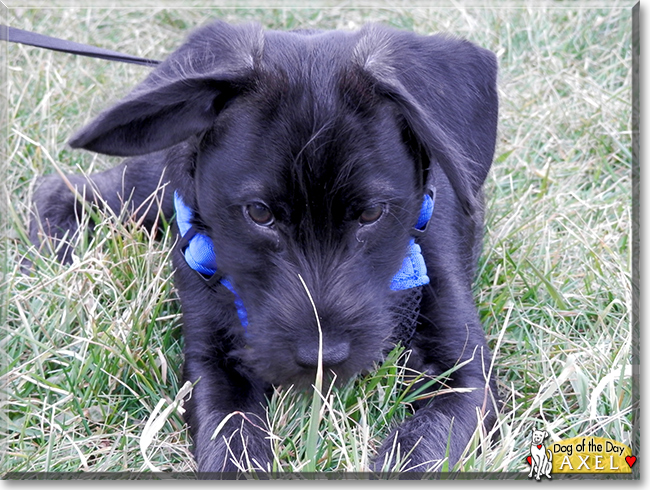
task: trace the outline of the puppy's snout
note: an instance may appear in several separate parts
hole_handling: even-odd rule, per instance
[[[323,367],[333,367],[346,361],[349,356],[350,347],[348,341],[330,341],[323,343],[322,356],[322,363]],[[318,364],[318,344],[300,345],[296,351],[295,358],[297,364],[304,368],[316,368]]]

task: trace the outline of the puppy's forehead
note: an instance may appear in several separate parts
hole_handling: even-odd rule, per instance
[[[232,200],[240,202],[246,202],[259,197],[279,198],[297,191],[295,183],[276,179],[263,179],[259,173],[250,173],[243,176],[240,182],[232,188]],[[350,199],[354,198],[366,200],[381,196],[392,196],[400,193],[403,189],[398,189],[393,182],[378,175],[365,180],[355,180],[351,185],[355,186],[352,193],[349,188],[346,194]],[[306,185],[301,191],[312,194],[314,189],[318,189],[319,193],[327,190],[318,182],[313,182],[311,187]]]
[[[223,197],[238,202],[256,199],[298,200],[318,206],[330,204],[334,198],[342,203],[363,202],[384,196],[388,199],[407,193],[415,186],[415,165],[404,144],[403,137],[392,106],[388,100],[374,96],[368,82],[355,71],[364,62],[378,63],[378,59],[386,56],[385,48],[371,46],[368,37],[356,32],[329,31],[308,33],[267,31],[264,35],[263,48],[257,61],[257,81],[253,89],[243,94],[217,122],[213,147],[205,150],[214,164],[199,172],[209,180],[218,179],[216,186],[223,189]],[[359,110],[358,99],[363,99],[368,110]]]

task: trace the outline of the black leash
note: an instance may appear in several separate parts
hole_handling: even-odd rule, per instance
[[[159,65],[160,61],[137,57],[97,47],[51,37],[3,25],[0,25],[0,40],[38,47],[56,51],[114,61],[151,66]]]

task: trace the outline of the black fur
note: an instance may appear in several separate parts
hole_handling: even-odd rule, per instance
[[[450,464],[455,464],[477,425],[477,407],[489,426],[495,421],[494,382],[484,380],[491,360],[470,290],[482,235],[482,187],[493,157],[497,125],[496,60],[493,54],[468,42],[444,36],[422,36],[372,24],[356,32],[265,32],[257,25],[233,26],[217,21],[193,33],[186,42],[119,103],[103,113],[71,139],[70,146],[113,155],[130,156],[120,167],[90,177],[96,192],[85,192],[89,201],[97,192],[118,213],[127,195],[136,209],[161,181],[170,183],[158,197],[165,217],[172,218],[171,194],[174,188],[196,213],[196,226],[213,239],[220,270],[230,276],[247,309],[250,323],[246,337],[237,317],[232,295],[224,287],[209,288],[176,249],[174,253],[175,279],[184,315],[185,357],[184,378],[197,383],[188,406],[187,419],[191,429],[199,472],[236,470],[221,435],[231,436],[230,447],[235,458],[241,457],[244,438],[248,457],[265,469],[270,460],[270,445],[262,429],[264,399],[272,384],[309,384],[315,376],[319,334],[312,305],[298,275],[303,278],[318,311],[323,337],[323,364],[342,380],[370,367],[385,352],[396,325],[392,310],[406,293],[390,291],[388,284],[402,263],[425,190],[436,187],[435,212],[421,243],[431,282],[425,289],[409,364],[435,376],[465,362],[448,380],[448,386],[475,390],[436,396],[416,407],[416,413],[390,435],[374,461],[378,469],[396,441],[404,453],[413,450],[410,467],[423,471],[445,456],[449,442]],[[74,197],[58,177],[48,177],[35,193],[35,210],[46,233],[58,239],[76,229]],[[273,212],[273,226],[259,226],[244,212],[249,203],[263,203]],[[210,440],[218,424],[232,411],[249,412],[249,423],[233,417],[215,440]],[[376,222],[360,225],[361,212],[380,203],[385,211]],[[39,222],[31,223],[31,240],[40,244]],[[150,209],[143,224],[153,227],[156,215]],[[73,186],[89,182],[79,176],[70,176]],[[63,246],[59,258],[69,260],[71,251]]]

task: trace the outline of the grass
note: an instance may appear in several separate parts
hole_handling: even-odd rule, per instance
[[[505,403],[497,426],[500,441],[490,448],[479,430],[458,468],[464,472],[524,472],[530,430],[535,426],[547,428],[553,440],[592,435],[612,438],[639,450],[639,434],[632,431],[637,406],[632,392],[630,307],[631,137],[631,2],[605,8],[578,8],[571,3],[537,7],[421,8],[227,9],[73,9],[9,10],[9,25],[147,57],[162,58],[182,40],[188,30],[213,15],[230,21],[257,20],[271,28],[354,28],[371,19],[423,33],[446,31],[465,37],[498,53],[500,67],[500,128],[495,163],[487,183],[489,218],[475,291],[487,337],[496,353],[494,369]],[[170,277],[170,232],[159,243],[133,225],[107,215],[100,218],[93,241],[80,241],[73,265],[64,267],[45,255],[36,257],[37,276],[22,275],[19,266],[21,258],[33,252],[25,236],[30,191],[35,177],[55,171],[88,172],[113,166],[118,160],[67,149],[65,142],[89,117],[122,95],[147,73],[147,69],[19,46],[8,45],[8,115],[6,193],[2,247],[3,331],[2,342],[4,471],[192,471],[189,441],[179,402],[181,354],[180,309]],[[414,396],[402,360],[408,353],[395,351],[382,366],[336,390],[322,385],[322,397],[279,388],[270,400],[268,418],[276,471],[364,471],[389,428],[408,415],[408,405]]]

